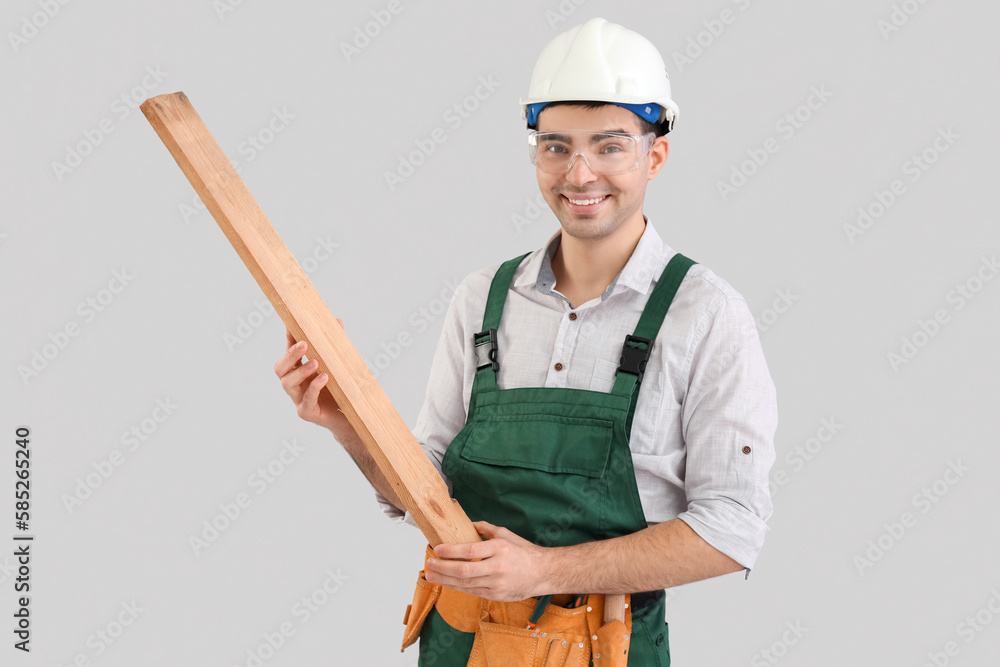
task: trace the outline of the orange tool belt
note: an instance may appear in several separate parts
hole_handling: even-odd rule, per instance
[[[402,649],[412,645],[419,637],[424,621],[432,608],[436,608],[444,621],[457,630],[476,634],[467,667],[514,667],[587,666],[592,659],[594,667],[623,667],[627,665],[631,618],[630,604],[626,606],[625,620],[604,624],[604,595],[594,594],[586,596],[582,605],[569,609],[549,603],[535,624],[529,624],[537,603],[535,598],[512,602],[499,602],[460,592],[425,581],[426,560],[434,555],[429,545],[425,555],[425,569],[420,571],[412,603],[408,605],[404,619],[405,628]]]

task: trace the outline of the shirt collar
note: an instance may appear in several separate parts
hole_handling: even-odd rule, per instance
[[[611,295],[618,286],[631,289],[642,294],[648,294],[654,279],[658,277],[657,271],[662,268],[662,259],[666,245],[647,218],[644,231],[626,265],[611,283],[602,295],[602,300]],[[562,231],[558,230],[540,251],[536,251],[514,283],[514,287],[524,287],[534,284],[541,293],[552,295],[556,280],[551,265],[551,260],[559,246]]]

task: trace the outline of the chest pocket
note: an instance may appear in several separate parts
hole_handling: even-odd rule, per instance
[[[674,401],[665,399],[666,392],[672,391],[663,372],[649,368],[646,373],[640,389],[629,440],[630,450],[635,454],[655,455],[664,452],[663,442],[669,433],[680,429],[681,405]],[[618,364],[600,359],[596,361],[590,387],[592,391],[609,392],[614,384]]]
[[[563,473],[595,478],[603,476],[608,465],[613,435],[613,421],[608,419],[536,414],[532,415],[510,415],[484,416],[476,422],[460,457],[468,461],[495,466],[511,467],[550,473]]]

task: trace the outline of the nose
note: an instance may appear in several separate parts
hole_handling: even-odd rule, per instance
[[[597,175],[593,170],[586,155],[582,152],[578,152],[572,156],[566,174],[567,181],[577,186],[581,186],[587,183],[597,180]]]

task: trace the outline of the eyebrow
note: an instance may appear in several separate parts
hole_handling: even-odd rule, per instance
[[[626,130],[619,128],[606,130],[596,131],[591,135],[591,143],[596,143],[599,139],[599,135],[609,133],[616,133],[627,134]],[[540,132],[540,134],[550,135],[547,140],[554,141],[560,141],[566,143],[571,143],[568,136],[557,132]]]

